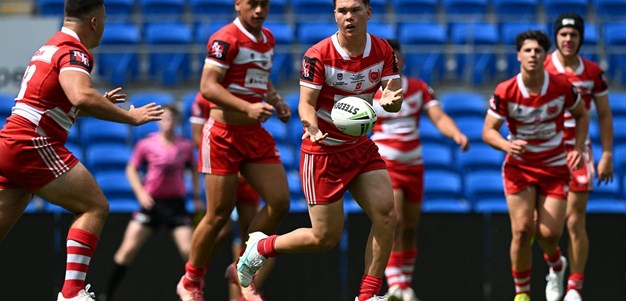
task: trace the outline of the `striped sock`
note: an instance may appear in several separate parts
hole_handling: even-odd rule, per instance
[[[555,272],[560,272],[563,267],[563,262],[561,259],[561,253],[560,248],[557,247],[557,249],[555,253],[551,255],[544,253],[544,258],[547,263]]]
[[[387,279],[388,287],[400,286],[404,282],[403,279],[402,267],[403,263],[403,252],[399,251],[392,251],[390,255],[389,260],[384,272]]]
[[[203,281],[206,272],[206,268],[201,268],[194,266],[188,262],[187,262],[185,266],[185,272],[186,270],[185,276],[183,279],[183,286],[187,289],[201,289],[203,285]]]
[[[367,300],[371,298],[379,292],[382,286],[382,279],[374,276],[368,275],[364,275],[361,282],[360,287],[358,299],[359,301],[363,301]]]
[[[568,278],[567,286],[567,290],[575,289],[576,290],[582,295],[582,291],[584,279],[585,278],[583,273],[571,273]]]
[[[412,250],[404,251],[403,254],[402,272],[404,277],[406,287],[402,287],[404,288],[402,289],[411,287],[417,255],[418,254],[417,249]]]
[[[519,294],[525,293],[530,294],[531,282],[530,283],[531,277],[531,269],[530,269],[522,271],[518,271],[512,270],[512,274],[515,285],[515,289],[516,295]]]
[[[90,261],[98,242],[98,237],[90,232],[76,228],[70,228],[67,238],[67,258],[65,279],[62,290],[62,295],[66,298],[72,298],[77,296],[78,292],[85,288],[85,280],[89,266]]]

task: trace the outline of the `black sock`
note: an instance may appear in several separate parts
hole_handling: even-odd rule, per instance
[[[111,300],[112,297],[114,292],[120,283],[127,271],[128,267],[129,266],[121,265],[114,263],[114,268],[109,280],[109,282],[106,293],[107,299],[107,300]]]

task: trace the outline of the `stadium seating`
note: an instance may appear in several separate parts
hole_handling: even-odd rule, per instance
[[[309,19],[313,18],[319,21],[329,21],[333,20],[334,12],[334,6],[333,2],[324,0],[292,0],[291,3],[293,11],[299,19]],[[310,20],[304,20],[307,21],[312,21]]]
[[[234,7],[234,3],[229,0],[189,0],[189,4],[190,8],[194,15],[194,20],[201,24],[206,24],[207,21],[212,22],[218,20],[226,22],[230,22],[235,18],[236,14]]]
[[[263,127],[272,135],[276,142],[283,143],[287,143],[288,140],[287,125],[281,121],[274,115],[263,123]]]
[[[449,19],[460,20],[458,19],[474,20],[478,20],[485,21],[486,16],[487,14],[488,0],[441,0],[443,8],[447,15],[453,15],[449,17]],[[460,18],[457,16],[461,16]]]
[[[109,144],[128,145],[130,141],[130,127],[125,124],[107,121],[94,118],[84,118],[80,122],[80,144],[85,147],[89,146],[90,147],[99,144]]]
[[[15,99],[14,101],[15,96],[14,94],[4,93],[0,93],[0,119],[5,119],[12,114],[12,109],[15,104]]]
[[[198,92],[196,91],[192,91],[194,92],[188,92],[184,94],[183,95],[181,99],[182,106],[181,115],[181,121],[184,125],[184,123],[189,123],[189,118],[191,117],[192,111],[192,107]]]
[[[618,48],[626,45],[626,23],[605,23],[604,30],[604,42],[607,54],[608,66],[608,70],[606,70],[610,78],[618,80],[624,85],[626,82],[626,54]]]
[[[281,143],[277,143],[277,150],[279,151],[282,163],[286,170],[298,170],[299,168],[299,162],[295,160],[297,156],[296,156],[294,148],[288,145]]]
[[[117,86],[125,85],[127,81],[136,79],[139,75],[140,58],[136,48],[141,43],[141,35],[138,27],[133,24],[115,23],[111,23],[106,26],[102,38],[101,47],[98,52],[98,75],[102,76],[111,84]]]
[[[139,8],[145,21],[150,22],[178,22],[182,21],[182,18],[185,7],[185,0],[138,0]]]
[[[403,51],[405,59],[405,69],[403,73],[409,76],[418,77],[428,83],[432,83],[434,79],[438,79],[443,77],[445,71],[443,50],[447,42],[447,35],[445,27],[437,23],[400,23],[398,31],[398,35],[400,42],[403,46]]]
[[[614,164],[614,168],[615,172],[620,174],[622,175],[626,175],[626,145],[624,144],[618,144],[614,146],[613,154]],[[626,188],[626,186],[623,187]]]
[[[330,23],[301,23],[297,28],[297,41],[305,47],[304,51],[309,47],[330,36],[337,31],[337,24],[328,22]]]
[[[106,0],[105,5],[107,16],[108,22],[107,27],[113,24],[109,22],[126,22],[131,21],[133,12],[134,12],[135,0]]]
[[[153,102],[159,105],[173,104],[175,103],[175,99],[173,95],[167,92],[156,90],[144,90],[146,91],[137,92],[129,95],[128,102],[136,107],[140,107]]]
[[[518,21],[523,20],[528,21],[532,21],[536,19],[537,11],[539,0],[493,0],[492,3],[494,10],[494,12],[498,19],[504,21],[513,20]]]
[[[139,209],[139,206],[132,189],[126,177],[125,173],[122,169],[121,171],[115,171],[101,172],[94,175],[97,182],[107,198],[108,199],[111,212],[131,212]]]
[[[395,39],[397,38],[396,33],[393,26],[392,25],[388,23],[376,22],[371,22],[369,23],[368,24],[368,33],[369,33],[377,37],[385,39]]]
[[[455,122],[458,128],[467,136],[468,140],[472,143],[482,143],[482,133],[484,122],[484,117],[480,118],[476,117],[460,117],[455,119]]]
[[[391,4],[394,12],[396,16],[403,20],[410,18],[418,18],[425,21],[433,21],[436,15],[439,2],[438,0],[391,0]]]
[[[462,183],[460,176],[456,172],[441,170],[430,170],[426,167],[424,182],[424,200],[422,206],[422,211],[430,213],[465,213],[470,211],[471,207],[463,198]]]
[[[276,46],[274,50],[274,54],[272,68],[270,75],[270,78],[273,83],[279,83],[291,79],[293,75],[293,56],[290,49],[295,40],[294,28],[289,23],[283,22],[268,22],[264,24],[272,33],[276,42]]]
[[[47,16],[63,16],[64,14],[64,0],[37,0],[37,6],[39,13],[39,14]]]
[[[448,145],[444,145],[437,143],[433,143],[423,142],[422,145],[422,151],[425,168],[429,170],[444,170],[455,171],[453,153]]]
[[[487,111],[486,98],[481,94],[477,92],[466,90],[461,91],[445,92],[439,96],[444,111],[452,118],[463,117],[473,117],[484,118]]]
[[[84,158],[85,159],[83,150],[81,146],[75,143],[69,142],[68,141],[65,145],[65,146],[79,161],[84,162]]]
[[[609,105],[612,113],[614,117],[626,117],[626,92],[612,91],[611,91],[609,95]]]
[[[130,147],[126,145],[114,144],[101,144],[97,145],[90,145],[86,147],[85,154],[86,165],[92,173],[97,174],[110,171],[124,171],[132,154],[132,151]]]
[[[488,200],[501,198],[504,199],[504,191],[502,173],[501,171],[493,170],[484,170],[480,171],[473,171],[465,175],[464,180],[465,196],[475,204],[483,200]]]
[[[614,133],[614,145],[618,145],[626,143],[626,131],[622,130],[626,128],[626,116],[621,116],[619,117],[614,117],[613,121]]]
[[[149,60],[149,74],[153,80],[159,80],[164,86],[173,86],[190,76],[190,58],[189,51],[184,49],[190,46],[192,39],[192,31],[189,25],[178,23],[151,23],[146,25],[145,34],[145,41],[150,49]]]
[[[450,143],[439,131],[432,123],[428,118],[421,118],[419,126],[419,133],[422,143],[437,143],[447,145]]]
[[[459,172],[466,175],[478,171],[486,170],[487,171],[496,171],[500,173],[504,159],[504,153],[493,148],[483,143],[475,143],[470,146],[469,150],[464,152],[457,148],[455,158],[456,166]]]
[[[601,19],[606,20],[620,20],[622,21],[626,19],[626,0],[592,0],[595,8],[596,13]]]
[[[589,2],[589,0],[543,0],[544,9],[549,20],[554,20],[559,15],[563,13],[572,12],[577,13],[586,19]]]
[[[497,56],[494,47],[499,43],[499,35],[497,27],[493,24],[489,23],[457,23],[452,25],[451,32],[451,42],[458,47],[462,47],[462,45],[466,45],[474,49],[468,53],[461,52],[456,55],[456,74],[458,78],[466,78],[468,75],[472,84],[480,84],[484,83],[486,79],[492,79],[497,73],[497,66],[496,68]],[[472,74],[465,74],[468,70]]]

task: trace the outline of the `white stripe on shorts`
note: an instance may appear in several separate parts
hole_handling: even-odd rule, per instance
[[[53,173],[55,177],[59,177],[70,169],[61,159],[52,146],[52,145],[47,142],[47,137],[37,137],[31,139],[35,148],[39,152],[40,156],[44,162]]]

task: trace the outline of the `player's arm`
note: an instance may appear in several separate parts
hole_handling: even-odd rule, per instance
[[[206,63],[201,78],[200,88],[202,96],[221,107],[244,113],[250,118],[259,121],[264,121],[273,114],[274,109],[271,105],[262,102],[256,103],[250,103],[232,94],[221,84],[227,71],[227,69],[212,64]]]
[[[466,151],[469,147],[469,143],[468,139],[458,128],[453,120],[442,110],[441,106],[437,105],[431,105],[425,112],[431,121],[443,135],[451,139],[460,146],[461,150]]]
[[[598,119],[600,131],[600,136],[602,148],[602,154],[597,167],[598,172],[597,175],[599,184],[605,181],[608,183],[613,181],[613,161],[612,157],[613,143],[613,120],[611,111],[609,105],[608,94],[600,96],[595,96],[594,99],[598,116]]]
[[[191,134],[194,145],[197,149],[199,147],[202,139],[202,133],[203,125],[201,124],[191,123]]]
[[[112,103],[108,98],[102,95],[92,87],[91,77],[85,73],[79,71],[67,70],[59,73],[59,82],[64,92],[71,103],[86,115],[92,116],[101,119],[117,122],[138,125],[151,121],[160,120],[163,112],[162,108],[154,103],[149,104],[139,108],[132,107],[127,111]]]
[[[396,78],[381,82],[383,89],[381,97],[379,103],[384,110],[388,112],[399,112],[402,105],[403,99],[403,93],[402,84],[400,78]]]
[[[582,155],[584,152],[585,145],[588,133],[589,123],[589,117],[583,101],[580,98],[576,103],[573,108],[568,109],[575,120],[576,124],[575,131],[575,143],[573,151],[569,152],[567,157],[568,165],[574,168],[578,168],[582,163]]]
[[[313,142],[322,140],[327,137],[327,133],[323,133],[319,130],[318,125],[316,111],[316,104],[320,94],[320,90],[300,85],[300,96],[298,112],[305,131],[301,139],[309,138]]]
[[[278,93],[273,84],[271,80],[268,83],[268,87],[267,92],[265,97],[265,101],[274,107],[278,113],[278,117],[282,122],[287,123],[291,116],[291,111],[289,107],[283,100],[282,96]]]
[[[521,155],[524,151],[527,142],[523,140],[516,140],[510,141],[506,139],[500,134],[499,130],[505,120],[494,117],[490,114],[487,114],[486,116],[482,133],[482,137],[483,141],[492,147],[501,151],[514,155]]]
[[[133,164],[129,162],[126,167],[126,175],[129,182],[138,201],[143,208],[150,209],[154,204],[154,199],[146,191],[143,186],[139,172],[137,167]]]

